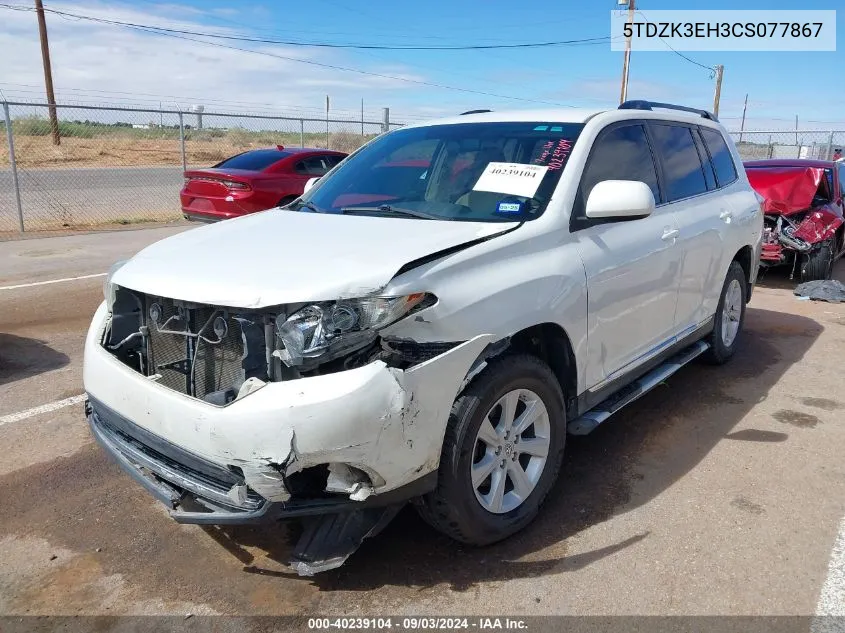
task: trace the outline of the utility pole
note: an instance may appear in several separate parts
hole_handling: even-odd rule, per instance
[[[620,99],[620,104],[625,102],[627,99],[627,94],[631,52],[631,35],[626,38],[626,46],[624,56],[622,81]],[[634,19],[635,7],[635,0],[627,0],[628,8],[628,24],[632,24]],[[620,0],[620,4],[624,4],[622,0]]]
[[[741,127],[739,140],[740,144],[742,142],[745,123],[746,119],[746,115],[748,99],[748,94],[746,94],[745,99],[741,123]]]
[[[326,149],[330,149],[329,121],[329,116],[330,102],[329,95],[326,95]]]
[[[49,111],[50,124],[53,142],[54,145],[60,145],[60,138],[59,131],[53,86],[49,48],[46,24],[42,0],[35,0],[35,6],[38,22],[43,65],[46,89]]]
[[[799,145],[798,132],[799,123],[798,122],[799,118],[797,114],[796,113],[795,120],[795,132],[796,130],[795,139],[795,143],[797,147]]]
[[[720,105],[721,91],[724,69],[724,65],[717,65],[715,68],[715,78],[716,82],[715,87],[713,114],[718,117]]]

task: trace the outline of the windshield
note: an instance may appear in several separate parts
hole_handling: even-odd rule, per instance
[[[533,220],[543,213],[556,186],[583,125],[542,122],[510,122],[506,123],[472,123],[401,129],[378,138],[357,152],[302,197],[299,209],[333,213],[360,213],[450,220],[484,222]]]

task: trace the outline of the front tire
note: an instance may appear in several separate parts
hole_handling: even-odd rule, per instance
[[[726,363],[734,354],[737,348],[744,322],[747,294],[747,284],[745,272],[741,265],[734,260],[729,268],[720,297],[715,316],[714,328],[709,338],[710,347],[705,358],[712,364],[720,365]]]
[[[820,244],[818,248],[806,255],[801,271],[801,278],[802,282],[817,280],[825,280],[831,278],[834,259],[834,251],[833,240],[828,240]]]
[[[555,376],[546,364],[532,355],[505,356],[492,362],[473,381],[454,403],[447,428],[440,463],[437,489],[416,501],[418,513],[433,527],[458,541],[474,545],[486,545],[503,539],[522,529],[533,520],[559,473],[565,444],[566,418],[563,394]]]

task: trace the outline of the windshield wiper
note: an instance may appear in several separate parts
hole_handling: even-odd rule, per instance
[[[321,209],[309,201],[300,201],[296,210],[297,211],[304,209],[314,212],[321,213],[326,213]]]
[[[396,214],[419,219],[436,220],[449,220],[449,218],[416,210],[396,207],[387,204],[378,206],[353,206],[341,208],[341,212],[346,213],[356,212]]]

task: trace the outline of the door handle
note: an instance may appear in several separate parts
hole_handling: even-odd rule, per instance
[[[679,236],[680,232],[678,229],[665,229],[661,239],[665,241],[673,240]]]
[[[728,210],[724,210],[720,213],[719,217],[720,219],[725,221],[726,223],[730,223],[731,219],[732,219],[733,215],[732,211]]]

